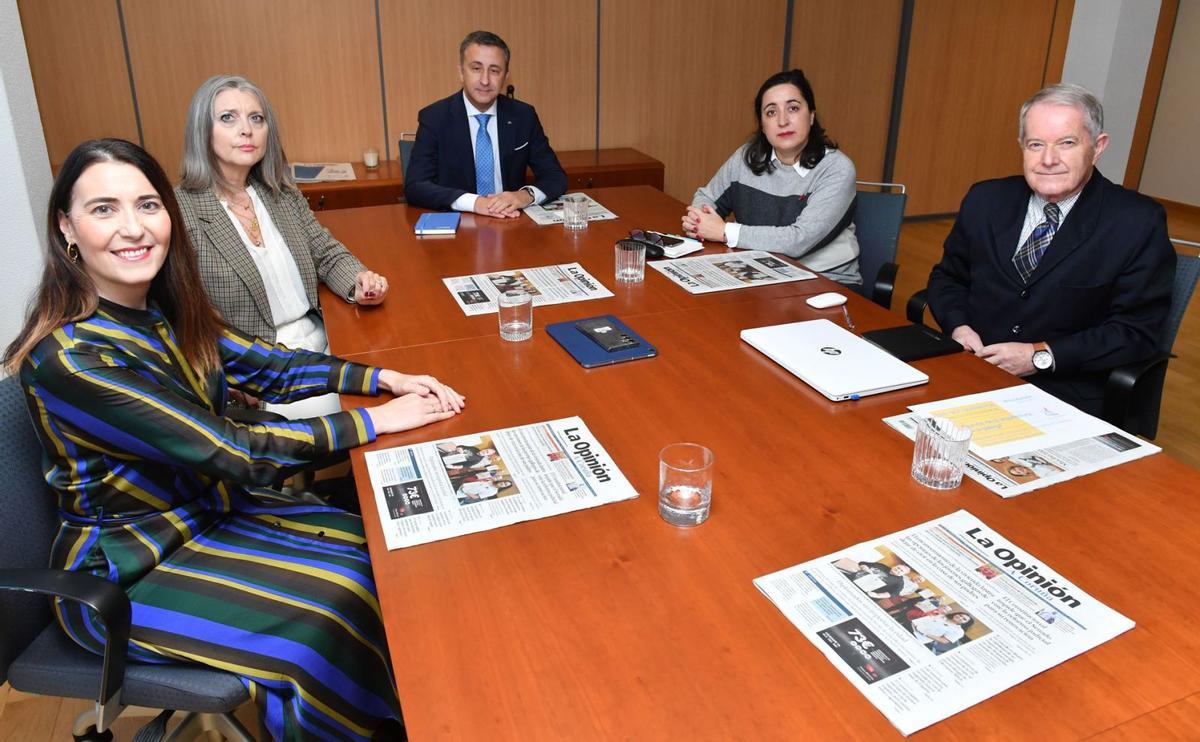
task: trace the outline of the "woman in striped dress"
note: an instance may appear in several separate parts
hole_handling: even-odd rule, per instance
[[[66,159],[52,191],[48,212],[49,242],[42,281],[25,327],[4,355],[8,371],[19,373],[46,456],[46,477],[58,495],[62,524],[52,551],[52,566],[93,573],[123,586],[132,601],[131,659],[148,662],[193,661],[238,674],[246,685],[275,739],[362,739],[395,726],[399,711],[360,518],[333,508],[301,501],[267,488],[280,474],[328,454],[372,441],[376,436],[446,419],[461,411],[464,398],[429,376],[412,376],[264,343],[223,325],[207,301],[171,187],[160,166],[139,147],[120,139],[84,142]],[[396,395],[383,404],[305,420],[243,425],[222,417],[231,386],[271,401],[285,402],[327,392]],[[54,608],[60,624],[76,643],[101,654],[105,630],[85,608],[60,600]]]

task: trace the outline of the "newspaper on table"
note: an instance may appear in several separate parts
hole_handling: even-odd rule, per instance
[[[966,511],[962,511],[756,579],[754,583],[815,646],[905,735],[929,726],[1113,638],[1133,627],[1135,623],[1096,600]]]
[[[348,162],[341,163],[292,163],[294,179],[298,182],[312,182],[345,181],[356,179],[352,164]]]
[[[563,223],[564,219],[562,210],[563,206],[562,197],[539,205],[532,205],[525,208],[523,212],[537,224],[543,226]],[[594,199],[588,196],[588,205],[587,222],[618,219],[617,215],[609,210]]]
[[[579,416],[366,453],[365,458],[388,550],[411,546],[638,497],[637,493]]]
[[[466,315],[471,316],[498,312],[497,303],[499,295],[512,290],[522,290],[532,295],[533,306],[539,306],[610,297],[612,293],[577,262],[550,266],[509,270],[448,278],[444,278],[443,282]]]
[[[998,495],[1008,498],[1160,452],[1161,448],[1140,439],[1104,421],[1087,414],[1030,384],[911,406],[912,413],[885,418],[883,422],[914,440],[918,419],[929,415],[949,418],[959,426],[972,428],[972,444],[964,465],[964,473]]]
[[[816,279],[816,274],[797,267],[765,251],[754,251],[708,254],[694,257],[648,262],[647,264],[692,294],[699,294],[803,280]]]

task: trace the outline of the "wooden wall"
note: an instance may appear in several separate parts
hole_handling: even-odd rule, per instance
[[[814,86],[819,112],[829,133],[855,161],[862,180],[883,176],[904,0],[747,0],[734,4],[709,0],[572,0],[558,3],[512,0],[494,9],[464,0],[340,0],[192,0],[188,3],[122,0],[128,64],[115,0],[18,0],[52,164],[59,164],[73,145],[94,135],[139,139],[133,94],[144,144],[172,174],[178,170],[187,102],[201,81],[212,74],[238,72],[261,84],[278,111],[287,154],[294,160],[359,160],[364,147],[392,148],[400,132],[415,130],[417,109],[458,89],[457,44],[468,31],[483,27],[501,34],[513,50],[510,79],[519,98],[535,104],[556,149],[632,146],[665,162],[667,193],[685,201],[753,131],[752,99],[759,83],[783,64],[789,4],[792,9],[788,63],[805,70]],[[909,214],[953,212],[968,184],[981,178],[1019,172],[1014,125],[1018,103],[1061,71],[1071,0],[916,0],[893,178],[909,185]]]

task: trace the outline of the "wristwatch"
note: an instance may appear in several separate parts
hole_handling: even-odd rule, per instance
[[[1054,365],[1054,358],[1051,349],[1045,342],[1033,344],[1034,350],[1032,357],[1033,366],[1039,371],[1049,371],[1053,369]]]
[[[532,205],[536,202],[537,196],[535,191],[532,186],[525,185],[520,189],[526,192],[530,195],[531,199],[530,205]]]

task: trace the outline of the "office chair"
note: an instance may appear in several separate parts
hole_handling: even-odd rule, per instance
[[[188,711],[170,738],[186,739],[208,725],[229,739],[248,742],[254,739],[231,714],[250,698],[238,676],[194,665],[126,663],[131,614],[130,600],[119,586],[93,575],[47,568],[50,547],[59,525],[55,497],[47,485],[41,469],[42,454],[17,377],[0,379],[0,458],[5,474],[0,483],[0,582],[0,684],[7,680],[14,689],[28,693],[73,698],[96,699],[96,706],[76,719],[73,731],[76,740],[112,740],[108,727],[127,705]],[[93,609],[106,630],[105,656],[99,658],[72,642],[55,622],[47,595],[84,603]],[[162,739],[170,712],[162,713],[139,732],[136,740]]]
[[[1157,353],[1147,361],[1118,367],[1112,371],[1107,382],[1102,418],[1127,431],[1153,440],[1157,433],[1165,377],[1172,347],[1200,274],[1200,257],[1176,253],[1177,262],[1170,308]],[[1172,239],[1175,244],[1196,244]]]
[[[889,310],[899,265],[895,262],[898,245],[898,239],[906,202],[905,186],[901,184],[857,181],[856,185],[860,187],[878,188],[879,190],[859,190],[856,197],[857,201],[854,218],[857,239],[860,247],[860,269],[863,280],[862,287],[856,289],[859,293]]]
[[[401,132],[399,136],[398,145],[398,151],[402,174],[402,179],[407,183],[407,172],[413,147],[415,144],[416,134],[408,132]]]
[[[1154,356],[1144,361],[1115,368],[1111,371],[1107,382],[1101,418],[1125,431],[1153,440],[1157,434],[1162,395],[1168,361],[1172,356],[1171,349],[1200,275],[1200,257],[1176,253],[1177,261],[1170,308],[1157,351]],[[910,322],[921,323],[928,302],[925,289],[914,294],[907,304],[906,315]],[[1174,244],[1200,246],[1183,240],[1171,239]]]

